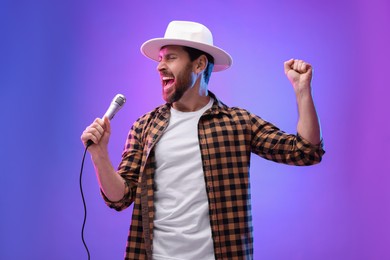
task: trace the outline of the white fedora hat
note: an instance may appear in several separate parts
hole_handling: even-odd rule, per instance
[[[164,38],[157,38],[149,40],[142,44],[141,51],[145,56],[153,60],[158,61],[160,49],[164,46],[171,45],[177,45],[191,47],[205,52],[211,55],[214,59],[214,66],[213,71],[215,72],[224,70],[228,68],[232,65],[232,58],[227,52],[213,45],[213,36],[209,29],[203,25],[198,23],[186,21],[171,21],[168,26],[165,33]]]

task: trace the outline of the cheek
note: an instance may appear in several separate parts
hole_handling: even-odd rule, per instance
[[[191,86],[195,83],[196,79],[196,74],[192,72],[192,66],[189,64],[175,64],[175,66],[170,66],[169,68],[170,72],[174,75],[175,79],[176,82],[180,82],[182,84],[188,85],[190,84]]]
[[[190,73],[191,86],[192,85],[194,85],[196,81],[196,75],[194,73]]]

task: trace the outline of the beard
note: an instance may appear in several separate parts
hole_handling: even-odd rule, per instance
[[[176,76],[175,75],[175,80],[172,93],[167,93],[163,88],[163,97],[166,102],[171,103],[171,104],[180,100],[183,96],[185,92],[193,86],[194,82],[193,83],[192,72],[192,64],[188,63],[184,69]]]

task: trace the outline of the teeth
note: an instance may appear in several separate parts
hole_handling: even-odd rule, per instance
[[[162,76],[162,81],[164,86],[166,86],[171,83],[173,83],[170,81],[174,81],[174,77],[170,76],[164,76],[163,78]]]
[[[162,80],[173,80],[175,78],[171,77],[163,77]]]

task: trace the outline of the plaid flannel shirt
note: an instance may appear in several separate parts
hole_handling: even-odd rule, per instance
[[[250,153],[254,153],[266,159],[281,163],[293,165],[311,165],[320,162],[324,152],[322,143],[314,146],[298,135],[286,134],[270,123],[243,109],[233,107],[229,108],[218,100],[213,93],[208,92],[215,100],[211,108],[202,115],[198,125],[198,134],[209,206],[209,212],[215,255],[215,259],[253,259],[253,247],[250,186],[249,179]],[[102,194],[108,206],[119,211],[125,209],[134,202],[134,206],[128,239],[126,248],[125,259],[152,259],[154,207],[154,178],[155,166],[154,147],[163,133],[169,122],[170,112],[170,104],[165,104],[138,119],[133,125],[129,133],[118,172],[125,180],[125,195],[120,201],[114,202],[110,201]]]

